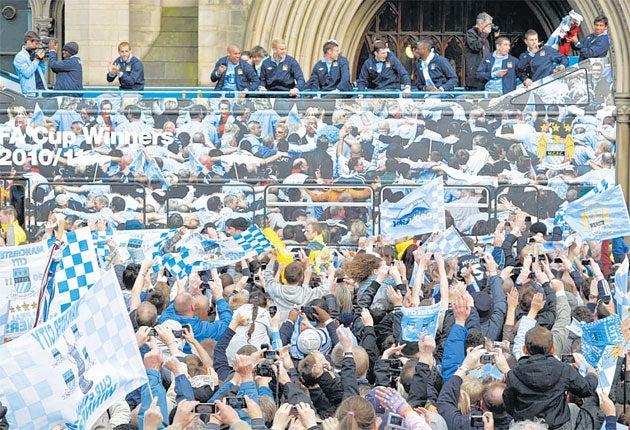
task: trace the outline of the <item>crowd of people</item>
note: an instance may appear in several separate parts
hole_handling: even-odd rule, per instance
[[[148,258],[138,265],[113,259],[150,383],[109,408],[95,428],[188,429],[202,428],[337,429],[548,429],[614,429],[617,421],[627,422],[624,413],[626,356],[620,354],[610,394],[598,389],[598,372],[584,361],[579,337],[568,329],[572,319],[582,323],[598,321],[617,313],[612,279],[630,249],[621,239],[582,243],[577,236],[569,246],[548,252],[542,244],[552,239],[541,222],[531,223],[524,212],[516,212],[495,227],[491,246],[483,248],[469,241],[470,253],[478,258],[473,268],[467,255],[449,257],[425,251],[430,235],[415,236],[413,241],[390,241],[378,236],[363,237],[355,251],[304,250],[291,263],[279,262],[276,251],[178,279],[160,267],[155,275],[155,260]],[[403,338],[402,319],[406,309],[439,305],[437,331],[412,340]],[[182,228],[168,247],[184,242],[195,231],[212,240],[224,235],[213,229]],[[322,241],[319,221],[307,217],[304,233],[310,241]],[[240,217],[225,230],[230,235],[241,233],[249,225]],[[620,325],[626,341],[630,341],[630,318]],[[4,211],[0,222],[12,224]],[[105,222],[91,227],[104,230]]]
[[[242,216],[249,221],[263,215],[283,239],[305,242],[295,225],[309,215],[339,227],[329,240],[354,246],[361,235],[378,233],[377,207],[383,202],[398,202],[411,188],[441,175],[448,189],[446,200],[456,227],[463,233],[480,236],[492,233],[488,221],[515,206],[540,219],[552,219],[561,203],[579,198],[582,188],[604,180],[614,184],[616,128],[609,63],[604,59],[591,59],[557,77],[497,98],[372,98],[274,99],[261,97],[240,99],[147,99],[106,94],[93,99],[63,98],[59,110],[35,113],[37,105],[46,106],[48,99],[29,99],[30,105],[9,108],[9,120],[0,126],[6,151],[21,163],[0,167],[4,177],[26,178],[26,214],[20,214],[34,238],[52,213],[71,215],[71,223],[86,223],[97,209],[97,197],[103,198],[111,228],[143,227],[174,228],[190,223],[224,229],[226,220]],[[52,154],[58,158],[42,164],[42,154]]]
[[[29,98],[29,106],[12,106],[0,131],[5,149],[26,154],[24,161],[5,168],[3,196],[26,204],[0,210],[0,243],[12,246],[53,236],[61,219],[69,230],[87,226],[101,230],[157,228],[178,229],[178,240],[196,232],[211,240],[240,234],[253,223],[273,229],[285,245],[297,247],[290,263],[280,261],[276,251],[177,279],[149,258],[139,265],[113,259],[150,382],[100,416],[98,428],[351,429],[598,429],[626,422],[625,356],[621,356],[610,394],[598,390],[596,371],[584,360],[579,339],[568,328],[571,321],[594,322],[618,312],[609,290],[616,270],[630,251],[621,239],[583,243],[577,238],[563,249],[547,251],[542,243],[558,239],[553,219],[558,207],[604,179],[614,184],[615,126],[610,67],[604,55],[593,55],[608,27],[605,19],[595,18],[596,33],[574,44],[586,57],[579,67],[555,69],[548,47],[540,47],[535,32],[524,35],[530,51],[519,59],[509,56],[509,40],[497,36],[495,53],[490,53],[487,37],[493,30],[491,16],[481,13],[470,35],[470,58],[478,56],[477,83],[470,79],[470,89],[517,90],[498,98],[343,98],[144,99],[136,94],[86,99],[67,97],[52,112],[47,98]],[[282,40],[275,40],[270,57],[261,46],[246,53],[230,44],[210,76],[219,91],[287,91],[295,97],[304,89],[351,91],[348,63],[335,40],[327,41],[308,82]],[[399,201],[413,188],[440,175],[446,184],[446,227],[455,226],[463,236],[489,236],[487,247],[466,238],[475,267],[424,249],[430,235],[388,240],[378,233],[378,206]],[[374,56],[366,62],[356,83],[360,90],[396,89],[409,96],[413,82],[383,40],[374,40]],[[451,66],[425,39],[413,47],[419,58],[415,86],[421,91],[448,92],[458,84]],[[118,80],[122,89],[141,90],[145,84],[141,61],[132,55],[129,44],[119,44],[119,58],[108,68],[107,81]],[[403,340],[401,321],[406,308],[441,307],[437,332]],[[24,60],[31,61],[31,74],[20,72],[25,93],[45,86],[45,64],[37,50],[39,39],[35,33],[25,40]],[[77,90],[75,75],[58,76],[56,89]],[[62,59],[77,62],[78,45],[72,42],[63,45]],[[57,163],[43,163],[38,155],[47,150],[60,155]],[[630,341],[630,320],[620,326]],[[58,46],[51,40],[50,68]]]

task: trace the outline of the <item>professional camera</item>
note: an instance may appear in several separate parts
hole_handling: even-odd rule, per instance
[[[274,372],[271,364],[267,362],[260,362],[255,368],[255,375],[265,377],[272,377],[276,374]]]
[[[40,48],[31,48],[27,50],[29,52],[31,61],[32,61],[36,58],[43,60],[49,57],[49,50],[48,45],[51,40],[58,44],[58,40],[55,38],[45,36],[40,39]]]
[[[400,376],[402,368],[402,362],[399,358],[387,359],[389,370],[389,387],[396,389],[399,376]]]
[[[50,37],[45,36],[41,38],[41,44],[46,46],[48,45],[50,41],[55,41],[53,42],[58,43],[58,39]]]
[[[500,27],[496,24],[492,24],[491,26],[491,30],[494,32],[498,32],[500,31]]]
[[[49,55],[49,51],[47,46],[43,48],[28,48],[27,51],[28,52],[30,56],[30,60],[33,61],[37,58],[41,60],[47,59]]]

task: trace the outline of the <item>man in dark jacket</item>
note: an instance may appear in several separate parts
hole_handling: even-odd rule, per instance
[[[404,85],[403,92],[403,96],[410,95],[411,81],[408,72],[394,54],[390,52],[385,42],[378,40],[374,44],[372,50],[373,55],[368,58],[363,65],[357,83],[359,91],[374,90],[400,90],[401,84]]]
[[[144,68],[142,62],[132,54],[129,42],[121,42],[118,46],[119,57],[112,62],[108,67],[107,81],[112,82],[118,77],[121,90],[127,90],[140,91],[144,89],[145,80],[144,75]]]
[[[553,356],[554,351],[552,331],[540,326],[536,326],[527,332],[523,352],[528,355],[521,357],[514,369],[508,373],[503,398],[507,412],[513,416],[516,422],[536,417],[544,419],[550,429],[571,429],[569,406],[566,399],[566,391],[581,397],[595,396],[598,381],[593,369],[589,365],[589,374],[583,378],[572,365],[562,362]]]
[[[423,39],[417,45],[416,49],[419,55],[420,59],[417,64],[416,77],[416,83],[418,90],[434,92],[453,91],[458,82],[458,77],[455,71],[447,59],[434,52],[433,42],[429,39]]]
[[[516,67],[518,63],[518,58],[509,55],[511,46],[510,41],[507,37],[502,36],[497,38],[495,44],[497,50],[484,56],[477,70],[477,78],[483,83],[486,90],[496,90],[503,94],[512,91],[516,88]]]
[[[475,26],[468,30],[465,37],[465,68],[466,90],[482,91],[485,83],[477,78],[477,70],[483,57],[491,52],[488,37],[492,31],[493,23],[493,18],[485,12],[477,14]]]
[[[259,83],[258,77],[253,67],[241,59],[241,52],[239,47],[235,45],[229,45],[227,48],[227,55],[218,60],[211,75],[211,82],[217,82],[214,90],[235,91],[242,91],[247,90],[252,91],[256,91]]]
[[[340,48],[338,43],[334,40],[329,40],[324,44],[323,49],[324,56],[313,68],[309,79],[306,83],[306,89],[311,90],[338,91],[352,91],[352,85],[350,80],[349,65],[348,61],[344,56],[340,55]]]
[[[285,42],[280,39],[273,39],[272,44],[273,55],[263,61],[260,77],[259,91],[289,91],[291,97],[296,97],[299,91],[303,89],[305,85],[304,77],[301,68],[296,59],[286,54],[287,51]]]
[[[51,39],[49,43],[49,63],[51,70],[57,74],[56,80],[54,86],[54,90],[82,90],[82,66],[80,58],[77,56],[79,48],[78,44],[72,41],[65,44],[62,49],[62,59],[57,60],[57,55],[58,47],[55,40]],[[80,94],[72,94],[72,96],[80,97]]]

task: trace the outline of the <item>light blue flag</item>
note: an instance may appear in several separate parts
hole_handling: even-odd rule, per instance
[[[5,332],[9,317],[10,301],[7,300],[6,302],[2,303],[0,303],[0,339],[4,339]]]
[[[301,138],[306,134],[306,130],[300,119],[297,108],[295,103],[288,114],[287,119],[287,123],[286,123],[290,133],[297,133]]]
[[[152,160],[145,165],[145,173],[149,181],[157,180],[162,183],[162,189],[165,190],[169,188],[169,185],[165,177],[160,169],[157,164],[156,160]]]
[[[141,151],[128,166],[131,173],[135,176],[142,174],[146,175],[149,181],[158,180],[162,183],[162,189],[168,189],[168,184],[162,172],[157,165],[156,160],[151,160],[151,162],[147,162],[146,157],[143,151]]]
[[[603,179],[598,183],[590,190],[579,199],[572,203],[575,203],[583,201],[588,200],[593,197],[597,194],[609,189],[609,183],[604,179]],[[556,213],[554,220],[554,225],[560,226],[564,230],[569,226],[566,226],[565,215],[566,211],[569,206],[570,202],[563,202],[559,207]]]
[[[128,167],[131,173],[135,176],[139,174],[143,174],[144,172],[144,167],[146,163],[146,159],[145,155],[143,151],[140,151],[136,157],[131,162]]]
[[[0,346],[0,401],[8,407],[6,418],[11,429],[34,430],[54,428],[58,424],[67,429],[91,429],[99,418],[114,403],[125,398],[126,394],[148,382],[146,372],[116,275],[113,270],[99,277],[98,283],[75,301],[64,313],[50,319],[19,338]]]
[[[188,163],[192,171],[198,174],[203,171],[204,167],[196,156],[191,152],[189,154],[189,158]]]
[[[30,122],[31,126],[44,126],[46,123],[45,117],[43,112],[38,103],[36,103],[33,113],[33,115]]]
[[[621,328],[621,320],[618,314],[613,314],[605,318],[589,323],[577,323],[581,331],[582,342],[581,345],[583,355],[588,364],[595,368],[599,367],[607,346],[624,345],[625,341]]]
[[[442,178],[437,178],[417,188],[396,203],[385,202],[381,204],[381,217],[380,226],[382,235],[390,240],[394,240],[402,237],[411,236],[445,230],[444,191]]]
[[[408,342],[417,342],[420,335],[429,335],[435,337],[439,318],[441,311],[441,304],[439,303],[433,305],[410,308],[402,308],[402,317],[401,321],[402,339]]]
[[[457,255],[461,256],[470,253],[470,249],[454,227],[452,226],[438,236],[436,240],[425,244],[425,252],[441,253],[448,258],[452,258]]]
[[[614,277],[615,285],[613,292],[614,299],[616,303],[617,310],[617,314],[621,316],[622,320],[625,320],[630,314],[630,300],[627,295],[628,285],[629,259],[625,258],[615,273]]]
[[[616,272],[614,277],[615,283],[615,289],[624,295],[627,295],[628,289],[628,276],[630,263],[628,258],[625,258],[618,268]]]
[[[571,229],[578,233],[584,241],[591,240],[601,240],[630,236],[630,219],[625,200],[620,185],[619,185],[600,192],[590,193],[566,206],[564,213],[564,219]]]
[[[619,357],[624,356],[624,347],[623,343],[618,345],[609,345],[604,348],[604,352],[597,367],[595,367],[599,370],[598,377],[598,387],[605,391],[608,395],[612,386]]]

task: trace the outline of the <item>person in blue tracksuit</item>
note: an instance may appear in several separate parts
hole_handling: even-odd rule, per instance
[[[132,54],[129,42],[121,42],[118,46],[119,57],[112,62],[108,67],[108,72],[106,77],[108,82],[113,82],[117,77],[120,85],[120,90],[124,90],[143,91],[145,82],[144,73],[144,68],[142,62]]]
[[[401,84],[404,85],[403,96],[409,95],[411,87],[411,81],[408,73],[400,61],[389,51],[385,42],[378,40],[373,44],[372,55],[363,64],[357,83],[359,91],[372,90],[400,90]]]
[[[516,88],[516,67],[519,60],[509,54],[511,46],[509,38],[501,36],[495,41],[496,50],[492,53],[485,55],[482,60],[477,70],[477,79],[483,82],[485,90],[494,90],[503,94],[512,91]]]
[[[284,41],[280,39],[276,39],[272,41],[273,55],[263,61],[260,77],[260,82],[259,91],[289,91],[291,97],[296,97],[299,91],[304,88],[305,82],[302,70],[296,59],[286,54],[286,45]]]
[[[573,47],[580,52],[579,61],[580,61],[590,58],[602,58],[606,56],[610,47],[610,44],[608,34],[608,21],[607,17],[603,15],[598,15],[594,21],[594,32],[581,41],[578,40],[577,35],[567,39],[568,41],[572,43]]]
[[[352,91],[352,85],[350,79],[349,65],[348,61],[345,57],[340,55],[340,48],[338,43],[333,40],[328,40],[323,47],[323,58],[313,66],[311,75],[305,86],[306,90],[341,91]]]
[[[561,54],[555,49],[549,46],[540,46],[538,39],[538,33],[534,30],[528,30],[525,34],[524,39],[528,49],[519,58],[516,73],[526,87],[529,87],[533,82],[563,70],[568,66],[568,59],[565,55]]]
[[[430,39],[423,39],[417,43],[416,49],[419,59],[416,72],[416,83],[418,90],[434,92],[453,91],[458,82],[458,77],[455,71],[447,59],[434,52],[433,43]]]
[[[239,47],[235,45],[229,45],[227,48],[227,55],[218,60],[211,75],[211,82],[217,82],[214,90],[233,91],[242,91],[246,90],[253,91],[257,90],[259,83],[259,79],[253,67],[245,61],[241,59],[241,52]]]

